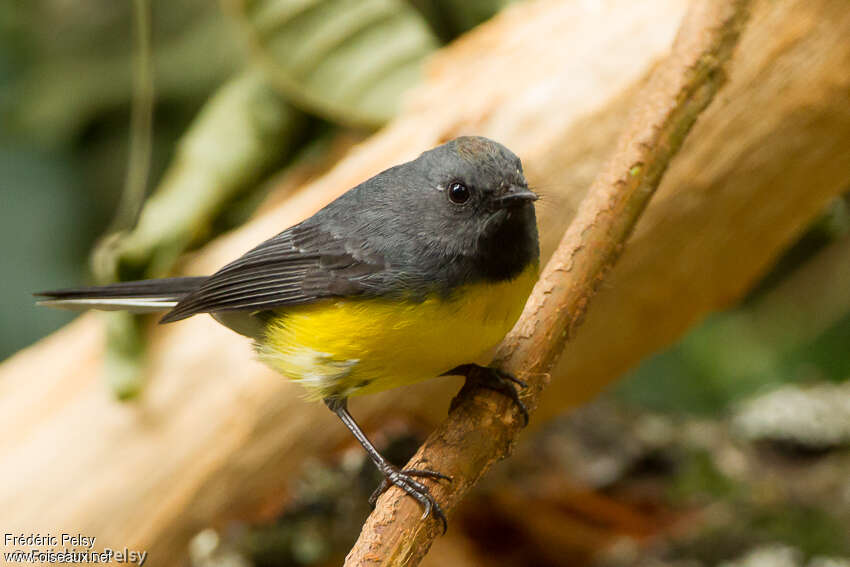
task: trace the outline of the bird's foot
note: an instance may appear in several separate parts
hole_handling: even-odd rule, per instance
[[[422,517],[423,520],[432,514],[442,523],[444,534],[447,529],[447,521],[442,509],[431,494],[427,486],[416,480],[416,477],[450,481],[451,477],[435,471],[424,469],[399,469],[392,467],[384,472],[384,478],[382,482],[369,498],[369,503],[374,507],[378,497],[392,485],[400,488],[420,503],[424,509]]]
[[[464,364],[445,373],[445,375],[461,375],[466,377],[468,382],[473,382],[482,387],[499,392],[511,399],[516,405],[523,418],[523,425],[528,426],[529,416],[528,408],[519,396],[518,389],[526,388],[528,384],[509,373],[496,368],[474,364]]]

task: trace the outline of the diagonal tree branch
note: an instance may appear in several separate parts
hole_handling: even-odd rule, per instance
[[[627,239],[693,124],[726,80],[726,69],[749,14],[749,0],[699,0],[690,7],[677,35],[670,57],[655,71],[619,141],[613,156],[597,179],[538,282],[518,324],[501,345],[494,363],[526,380],[529,385],[522,398],[533,412],[548,381],[548,374],[582,320],[591,297],[616,260]],[[452,483],[430,484],[433,493],[445,511],[449,513],[491,465],[509,455],[523,422],[509,401],[492,392],[469,386],[462,388],[447,419],[432,434],[409,463],[408,468],[430,468],[452,476]],[[376,510],[371,514],[346,561],[346,566],[409,566],[418,564],[441,529],[439,521],[421,521],[421,508],[398,489],[390,489],[379,499]]]

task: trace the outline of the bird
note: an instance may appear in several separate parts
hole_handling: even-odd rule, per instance
[[[539,197],[528,185],[520,158],[499,142],[480,136],[461,136],[422,153],[416,159],[390,168],[352,188],[307,219],[288,228],[208,276],[162,278],[39,292],[40,304],[67,309],[125,310],[138,313],[165,312],[159,323],[173,323],[198,314],[208,314],[227,327],[253,340],[259,360],[303,386],[306,399],[323,400],[355,437],[385,478],[369,501],[393,484],[423,505],[423,519],[433,513],[446,529],[445,514],[421,479],[451,480],[447,475],[429,469],[399,469],[382,456],[350,414],[347,399],[444,375],[477,376],[481,384],[512,397],[527,422],[527,412],[516,390],[525,384],[507,372],[485,365],[497,345],[517,321],[539,274],[539,243],[534,203]]]

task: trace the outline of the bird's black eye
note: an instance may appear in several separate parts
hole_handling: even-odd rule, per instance
[[[448,187],[447,191],[450,201],[456,204],[462,204],[468,201],[470,197],[470,191],[465,185],[459,182],[453,182]]]

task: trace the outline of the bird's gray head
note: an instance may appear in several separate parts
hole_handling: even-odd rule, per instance
[[[366,181],[316,216],[315,221],[326,223],[333,217],[341,232],[359,235],[366,250],[383,258],[389,269],[424,278],[446,289],[467,282],[513,278],[538,259],[537,227],[533,203],[538,197],[528,187],[519,158],[503,145],[483,137],[460,137],[423,153],[417,159],[391,168]]]
[[[412,225],[420,228],[420,237],[450,254],[473,255],[481,252],[481,248],[490,244],[505,245],[517,230],[533,232],[536,238],[536,224],[533,203],[538,197],[528,187],[519,158],[505,146],[483,137],[470,136],[457,138],[423,153],[415,160],[404,165],[406,186],[397,196],[406,213],[401,215],[413,221]]]
[[[460,137],[426,152],[411,164],[429,179],[426,185],[429,189],[436,189],[444,203],[442,210],[455,218],[462,217],[477,218],[488,223],[494,214],[500,217],[506,216],[511,210],[529,206],[538,197],[530,190],[523,174],[521,160],[503,145],[483,137]]]
[[[418,253],[428,250],[436,263],[450,261],[474,267],[475,271],[485,270],[492,273],[482,274],[488,278],[512,277],[538,256],[536,220],[533,203],[538,196],[528,188],[520,159],[503,145],[483,137],[460,137],[425,152],[416,159],[386,172],[387,187],[395,189],[384,193],[385,205],[395,213],[390,217],[402,222],[392,228],[397,238],[416,238]]]

